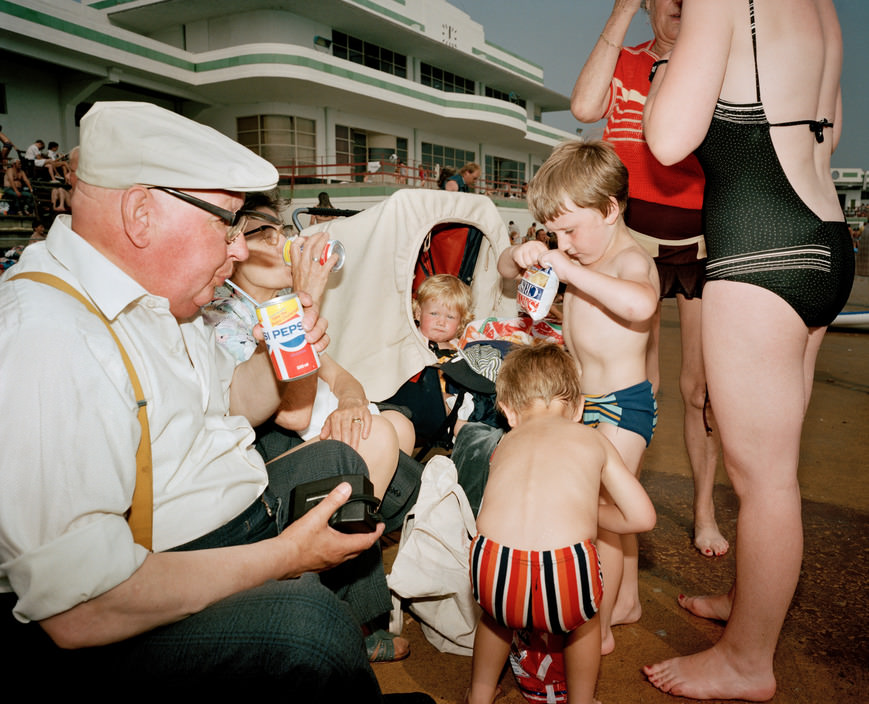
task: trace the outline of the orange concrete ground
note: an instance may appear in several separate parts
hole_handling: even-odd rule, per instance
[[[869,601],[866,590],[869,579],[869,349],[869,332],[852,329],[829,330],[822,347],[816,369],[814,390],[805,425],[800,466],[805,537],[805,551],[801,578],[781,637],[775,663],[778,685],[773,704],[869,703]],[[661,704],[691,701],[659,692],[644,680],[640,666],[708,647],[719,637],[723,625],[694,617],[677,606],[676,595],[727,590],[732,576],[734,557],[704,558],[692,547],[692,478],[681,438],[682,406],[677,384],[679,358],[678,319],[674,304],[664,305],[662,329],[662,390],[659,395],[659,428],[645,459],[642,480],[658,510],[657,528],[640,538],[640,591],[644,612],[640,622],[616,628],[617,651],[602,660],[597,695],[604,704]],[[426,691],[440,703],[461,702],[470,674],[470,657],[441,654],[426,641],[413,617],[405,615],[404,635],[411,641],[412,653],[406,661],[374,665],[384,692]],[[721,467],[715,491],[719,525],[733,545],[738,502]],[[869,278],[859,276],[848,308],[869,311]],[[509,670],[502,676],[500,704],[525,704]],[[388,566],[395,546],[385,551]]]

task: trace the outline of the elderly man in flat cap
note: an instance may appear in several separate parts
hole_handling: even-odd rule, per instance
[[[197,311],[245,257],[243,192],[273,188],[279,176],[272,165],[216,131],[147,103],[97,102],[81,121],[80,156],[72,215],[58,217],[45,242],[29,247],[0,285],[0,405],[3,409],[0,463],[0,631],[9,651],[3,664],[19,677],[29,668],[45,674],[44,686],[61,686],[69,693],[134,682],[136,690],[226,692],[237,686],[305,702],[380,702],[382,696],[366,655],[361,626],[391,608],[377,541],[382,531],[345,535],[328,526],[329,517],[350,497],[350,484],[343,482],[300,520],[288,522],[289,490],[296,484],[329,476],[368,473],[360,457],[345,444],[325,440],[266,467],[253,446],[254,426],[273,414],[283,389],[263,349],[238,367],[220,351]],[[326,346],[325,323],[312,305],[304,316],[308,339],[320,350]]]

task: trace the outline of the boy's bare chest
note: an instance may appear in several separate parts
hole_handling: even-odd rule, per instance
[[[600,303],[569,289],[564,296],[564,336],[568,348],[579,361],[585,373],[592,373],[593,368],[608,368],[621,365],[622,361],[630,358],[643,359],[648,337],[648,330],[639,330],[629,323],[617,317]]]

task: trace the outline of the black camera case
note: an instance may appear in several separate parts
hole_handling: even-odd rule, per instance
[[[329,519],[329,524],[333,529],[345,533],[364,533],[374,531],[381,518],[377,512],[380,502],[373,494],[373,485],[366,476],[358,475],[341,475],[298,485],[291,491],[290,500],[293,521],[297,520],[326,497],[339,483],[346,482],[352,486],[352,495]]]

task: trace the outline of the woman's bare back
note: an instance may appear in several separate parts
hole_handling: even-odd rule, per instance
[[[817,142],[807,125],[771,126],[772,142],[785,174],[799,196],[822,220],[841,220],[841,208],[829,174],[831,154],[838,141],[842,120],[839,87],[842,56],[841,33],[832,0],[754,0],[757,41],[757,75],[763,107],[770,124],[807,120],[828,120],[834,126],[823,130],[823,142]],[[748,0],[732,0],[733,28],[729,60],[721,89],[721,99],[740,104],[756,102],[754,51],[751,36]]]

